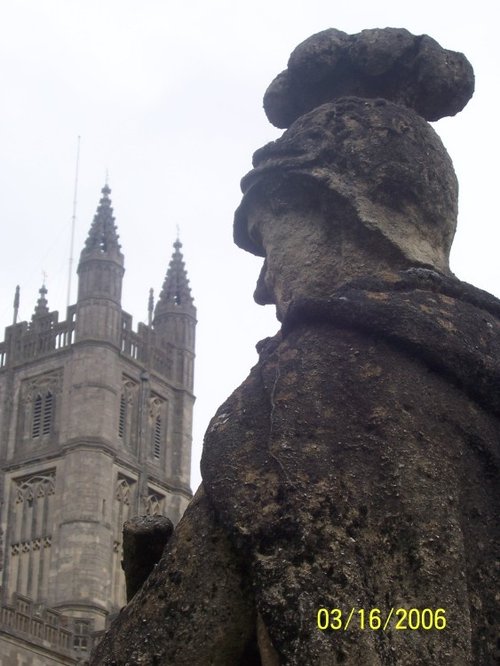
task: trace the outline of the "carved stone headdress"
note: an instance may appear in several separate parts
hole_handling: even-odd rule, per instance
[[[263,248],[248,235],[246,213],[249,199],[259,195],[262,184],[292,176],[313,179],[352,207],[363,226],[381,234],[402,252],[409,262],[431,266],[443,272],[449,272],[448,257],[456,226],[458,187],[452,163],[440,139],[428,122],[459,112],[473,95],[474,79],[472,67],[462,54],[446,50],[428,36],[413,36],[406,29],[371,29],[352,36],[331,28],[309,38],[293,50],[286,70],[271,83],[264,97],[264,107],[269,120],[280,128],[288,128],[282,137],[258,150],[253,157],[253,169],[242,180],[243,200],[235,215],[234,237],[238,246],[263,257]]]

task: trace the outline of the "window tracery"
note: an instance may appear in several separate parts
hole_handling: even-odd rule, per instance
[[[143,503],[144,511],[145,515],[164,515],[165,507],[165,496],[155,491],[148,487],[148,494],[143,497]]]
[[[118,438],[130,447],[133,440],[132,434],[136,425],[137,413],[137,405],[138,383],[123,375],[122,384],[122,389],[120,395],[120,399],[118,417]]]
[[[151,395],[149,402],[149,421],[150,443],[150,455],[155,461],[159,461],[162,457],[162,453],[164,449],[166,429],[166,415],[168,402],[155,395]]]
[[[12,495],[13,517],[9,530],[9,565],[7,569],[7,586],[10,593],[16,592],[29,597],[36,601],[41,601],[47,598],[52,538],[51,532],[53,504],[55,491],[55,470],[51,470],[19,479],[12,479]]]
[[[126,604],[124,573],[121,566],[121,562],[123,558],[122,545],[122,540],[123,524],[129,519],[131,515],[137,513],[134,507],[136,488],[137,484],[135,480],[128,477],[121,473],[118,473],[115,486],[113,513],[113,541],[112,564],[112,594],[114,606],[121,607]]]

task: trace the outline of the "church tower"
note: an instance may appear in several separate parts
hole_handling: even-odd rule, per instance
[[[76,340],[97,339],[119,346],[121,317],[121,298],[124,269],[124,257],[120,250],[110,197],[110,188],[106,184],[102,190],[102,195],[84,247],[81,253],[78,269],[78,288]]]
[[[189,431],[187,426],[192,420],[193,399],[192,394],[193,389],[196,313],[181,251],[182,243],[177,239],[174,245],[174,250],[154,314],[153,325],[156,338],[156,348],[168,349],[169,345],[172,347],[171,354],[175,354],[175,380],[181,388],[178,398],[177,420],[173,434],[175,445],[171,448],[172,456],[170,462],[172,472],[180,479],[190,472],[185,467],[187,461],[177,454],[191,447],[185,436]]]
[[[31,322],[16,322],[20,294],[16,292],[14,323],[6,329],[4,342],[0,342],[0,431],[1,605],[12,609],[20,602],[37,606],[66,620],[72,649],[83,651],[90,646],[83,637],[104,628],[106,617],[125,605],[125,589],[121,564],[122,522],[137,514],[164,514],[177,523],[191,497],[189,482],[190,469],[196,312],[179,243],[177,239],[157,306],[150,297],[150,320],[133,331],[132,317],[121,309],[124,263],[114,218],[109,186],[105,185],[78,264],[78,295],[76,304],[69,307],[64,322],[48,306],[46,285],[42,286]]]

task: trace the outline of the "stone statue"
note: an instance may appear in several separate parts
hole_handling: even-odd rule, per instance
[[[498,546],[498,476],[500,437],[500,301],[455,278],[447,263],[457,218],[457,184],[450,158],[428,121],[459,112],[473,93],[473,71],[463,55],[443,50],[434,40],[396,29],[368,30],[353,36],[331,29],[307,39],[292,53],[287,71],[278,76],[266,93],[264,107],[273,124],[288,128],[280,139],[255,152],[253,170],[242,179],[243,200],[235,215],[235,242],[265,260],[254,297],[259,304],[274,303],[282,326],[277,335],[258,344],[260,359],[244,382],[220,408],[207,429],[202,460],[203,483],[166,546],[162,558],[96,650],[92,663],[243,666],[486,665],[496,663],[498,580],[494,567]]]

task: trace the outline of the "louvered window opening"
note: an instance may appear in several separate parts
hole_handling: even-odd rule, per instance
[[[32,437],[37,439],[40,435],[41,424],[42,406],[42,398],[39,394],[35,400],[33,412]]]
[[[32,438],[34,439],[51,434],[54,409],[54,399],[53,395],[50,391],[42,397],[42,395],[38,394],[34,402],[33,410],[32,433]]]
[[[123,394],[120,401],[119,424],[119,431],[118,433],[120,438],[124,438],[125,431],[126,413],[126,400]]]
[[[45,398],[45,401],[43,415],[43,425],[42,432],[44,436],[50,434],[52,422],[53,400],[52,393],[48,392]]]
[[[154,430],[153,435],[153,454],[156,459],[160,459],[161,447],[161,417],[157,415],[155,422]]]

